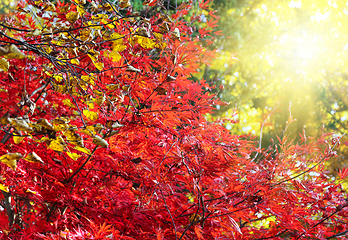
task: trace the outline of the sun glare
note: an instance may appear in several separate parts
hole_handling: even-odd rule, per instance
[[[295,68],[303,68],[310,65],[314,64],[321,56],[325,48],[322,42],[322,37],[318,34],[309,33],[306,31],[299,32],[292,32],[285,34],[279,38],[280,49],[279,47],[280,56],[288,62],[295,64]]]
[[[315,36],[309,36],[306,34],[303,35],[305,36],[301,36],[295,39],[294,54],[295,58],[300,59],[305,59],[303,60],[311,59],[316,56],[320,49],[319,48],[319,40],[318,36],[314,35]]]

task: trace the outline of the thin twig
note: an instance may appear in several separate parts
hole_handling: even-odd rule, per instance
[[[164,202],[166,208],[170,216],[174,229],[175,235],[175,239],[177,240],[177,232],[175,223],[173,217],[167,204],[162,190],[163,189],[159,188]]]

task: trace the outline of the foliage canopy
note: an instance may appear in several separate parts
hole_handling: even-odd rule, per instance
[[[14,13],[5,17],[0,24],[0,83],[1,142],[0,149],[0,186],[2,195],[0,199],[0,238],[5,239],[209,239],[233,238],[238,239],[331,238],[347,233],[348,203],[346,193],[339,182],[333,182],[324,170],[323,163],[336,154],[334,150],[339,144],[339,139],[328,140],[331,136],[323,135],[317,139],[311,139],[302,134],[299,144],[292,144],[285,135],[279,138],[280,145],[273,145],[264,151],[244,136],[231,134],[222,124],[228,121],[234,123],[231,119],[208,122],[204,114],[211,113],[215,105],[224,105],[216,97],[211,86],[203,80],[195,81],[191,79],[202,64],[209,64],[216,52],[203,47],[210,44],[215,32],[211,27],[218,17],[208,10],[209,1],[200,1],[197,7],[208,12],[210,26],[198,29],[199,37],[190,23],[201,19],[191,12],[191,18],[186,17],[192,5],[185,3],[169,15],[163,1],[144,1],[145,10],[140,13],[132,11],[130,0],[122,0],[117,2],[80,0],[51,2],[39,1],[20,1]],[[348,175],[346,168],[340,173],[341,181]]]

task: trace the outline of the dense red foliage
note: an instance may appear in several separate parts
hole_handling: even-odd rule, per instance
[[[208,122],[203,115],[211,112],[216,104],[220,104],[204,81],[194,83],[190,78],[203,62],[208,65],[215,53],[202,48],[201,41],[212,42],[213,28],[217,23],[214,12],[209,12],[208,26],[194,32],[192,22],[200,19],[195,16],[187,17],[189,4],[183,4],[170,18],[160,1],[148,1],[148,10],[140,14],[134,14],[127,0],[119,1],[117,5],[101,2],[78,0],[64,4],[30,0],[19,3],[16,13],[6,17],[0,25],[0,76],[0,113],[1,119],[0,174],[0,235],[1,239],[240,239],[325,239],[348,232],[348,200],[341,186],[325,174],[323,162],[334,155],[326,136],[316,140],[303,136],[300,143],[290,143],[284,136],[268,149],[262,150],[245,136],[233,135],[223,127],[223,121]],[[199,8],[208,8],[208,2],[201,2]],[[346,170],[340,173],[342,179],[348,174]]]

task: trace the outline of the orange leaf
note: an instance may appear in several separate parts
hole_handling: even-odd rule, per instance
[[[204,239],[203,234],[202,236],[203,231],[200,227],[199,225],[195,225],[194,230],[199,240],[200,239]]]

